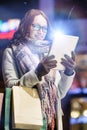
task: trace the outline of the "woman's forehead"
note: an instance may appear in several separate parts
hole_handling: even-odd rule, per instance
[[[34,23],[47,26],[47,21],[41,14],[36,16],[35,17],[33,23]]]

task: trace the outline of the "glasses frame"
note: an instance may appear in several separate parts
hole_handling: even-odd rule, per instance
[[[47,33],[47,27],[46,26],[42,26],[38,24],[32,24],[32,28],[33,27],[35,31],[38,31],[42,29],[43,32],[46,33]]]

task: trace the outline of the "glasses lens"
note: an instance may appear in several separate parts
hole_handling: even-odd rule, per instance
[[[36,29],[36,31],[40,30],[40,25],[36,24],[32,24],[32,25],[35,31]]]
[[[32,24],[32,28],[33,26],[34,30],[39,31],[41,28],[43,32],[47,32],[47,27],[38,25],[39,24]]]
[[[43,32],[47,32],[47,27],[43,26],[42,28]]]

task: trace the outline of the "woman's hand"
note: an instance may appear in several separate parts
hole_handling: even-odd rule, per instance
[[[64,55],[64,57],[66,57],[61,59],[61,63],[65,68],[65,69],[64,73],[69,76],[73,74],[74,72],[75,64],[76,66],[75,59],[75,53],[73,52],[71,52],[71,57],[67,55]]]
[[[40,80],[41,80],[41,77],[49,73],[51,69],[55,68],[57,65],[57,61],[55,59],[54,55],[52,55],[50,56],[44,57],[38,65],[35,71],[35,72]]]

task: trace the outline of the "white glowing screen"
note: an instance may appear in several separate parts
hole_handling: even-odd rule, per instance
[[[50,55],[53,54],[55,55],[55,59],[56,59],[58,63],[57,64],[57,68],[55,68],[59,70],[64,69],[60,62],[62,60],[60,59],[64,57],[64,54],[66,54],[70,56],[71,56],[71,51],[74,51],[78,41],[79,37],[78,36],[66,35],[59,35],[55,37],[54,40],[50,54]]]

